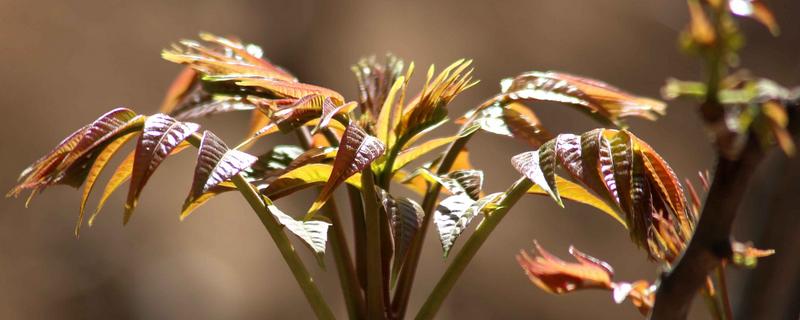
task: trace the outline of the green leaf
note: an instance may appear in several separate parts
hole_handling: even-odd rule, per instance
[[[258,158],[240,151],[229,149],[225,143],[215,135],[209,131],[205,131],[200,146],[191,190],[185,202],[190,203],[196,198],[207,192],[213,187],[231,178],[252,165]]]
[[[198,130],[199,125],[192,123],[178,121],[171,117],[163,114],[157,114],[150,117],[145,121],[143,131],[137,143],[132,171],[130,187],[125,206],[125,224],[129,220],[137,204],[141,191],[151,176],[158,167],[171,153],[175,148],[189,136]]]
[[[333,166],[328,164],[310,163],[290,170],[271,181],[264,187],[259,188],[263,194],[273,199],[277,199],[309,187],[327,182],[333,170]],[[360,173],[356,173],[347,179],[346,183],[361,189],[361,177]]]
[[[310,219],[316,211],[320,209],[329,198],[337,186],[356,173],[363,170],[369,166],[374,160],[383,155],[385,147],[378,139],[373,136],[369,135],[352,122],[345,131],[339,146],[339,150],[334,160],[333,169],[328,180],[322,188],[319,195],[312,205],[306,216],[306,220]]]
[[[399,76],[394,82],[385,99],[379,113],[375,131],[378,139],[385,144],[388,148],[392,147],[396,138],[394,130],[401,117],[402,109],[402,101],[395,101],[396,94],[403,88],[406,81],[405,77]]]
[[[461,137],[457,135],[456,136],[446,137],[429,140],[419,145],[408,148],[399,153],[395,161],[392,171],[396,171],[402,168],[409,163],[430,152],[438,148],[448,144]]]

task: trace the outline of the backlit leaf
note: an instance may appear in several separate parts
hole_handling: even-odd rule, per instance
[[[436,149],[452,142],[459,138],[459,136],[453,136],[451,137],[447,137],[428,140],[421,144],[416,146],[410,147],[400,152],[396,158],[392,171],[396,171],[402,168],[409,163],[430,152]]]
[[[329,198],[337,186],[356,173],[361,171],[368,167],[374,160],[383,155],[385,147],[377,138],[369,135],[352,122],[347,128],[340,143],[338,152],[334,161],[332,173],[309,210],[305,220],[310,219],[313,215]]]
[[[182,221],[192,213],[198,208],[207,202],[212,198],[220,194],[230,191],[236,190],[236,187],[230,182],[223,182],[218,185],[211,188],[207,191],[189,202],[185,203],[182,207],[179,219]]]
[[[186,64],[198,71],[208,75],[229,74],[257,75],[287,81],[296,81],[296,79],[287,72],[275,66],[261,58],[261,48],[250,44],[245,45],[236,40],[218,37],[203,32],[200,36],[202,40],[219,46],[215,48],[190,40],[182,40],[179,45],[173,45],[172,50],[163,50],[162,57],[167,60],[176,63]]]
[[[131,151],[126,157],[118,166],[107,183],[102,195],[94,212],[88,222],[89,226],[93,225],[95,219],[103,207],[110,196],[119,186],[130,178],[132,171],[135,158],[135,151]],[[172,150],[171,155],[175,155],[191,145],[184,141]]]
[[[249,87],[271,95],[276,98],[287,99],[285,98],[298,99],[310,95],[317,95],[331,99],[334,103],[339,104],[344,103],[344,99],[341,94],[330,89],[310,84],[295,82],[280,81],[273,78],[255,75],[227,74],[229,75],[205,76],[204,80],[212,82],[232,82],[241,87]]]
[[[625,222],[618,212],[618,211],[614,209],[606,202],[596,196],[580,185],[560,177],[561,176],[556,176],[556,187],[559,191],[560,196],[564,199],[570,200],[591,206],[602,211],[612,217],[624,226],[627,226]],[[533,194],[548,195],[539,185],[535,185],[526,192]]]
[[[613,270],[608,264],[598,259],[584,254],[572,247],[569,250],[578,262],[566,262],[544,250],[538,243],[534,241],[535,249],[529,253],[522,250],[517,257],[518,262],[534,284],[543,290],[555,294],[562,294],[581,289],[593,288],[606,289],[612,289],[612,282]]]
[[[163,160],[170,155],[173,149],[175,148],[189,136],[198,130],[199,125],[192,123],[178,121],[171,117],[163,114],[157,114],[150,117],[145,121],[143,131],[137,143],[136,152],[129,191],[125,206],[125,222],[129,221],[131,215],[137,204],[140,193],[152,174],[156,170]]]
[[[117,139],[107,145],[100,154],[92,166],[87,177],[80,203],[79,215],[75,230],[75,235],[79,236],[85,212],[85,208],[87,200],[93,189],[97,178],[110,160],[124,144],[134,137],[138,133],[134,132]]]
[[[499,102],[507,103],[517,101],[544,101],[557,102],[575,106],[601,121],[618,124],[623,117],[638,117],[653,120],[658,116],[664,114],[666,107],[664,103],[652,99],[635,96],[602,82],[582,77],[556,72],[540,72],[535,71],[522,74],[512,79],[507,79],[502,81],[503,93],[483,104],[489,105]]]
[[[423,210],[420,205],[408,198],[393,198],[389,197],[388,200],[384,201],[384,206],[389,216],[392,234],[394,239],[394,247],[395,259],[394,261],[395,269],[401,267],[412,241],[423,220],[424,214]]]
[[[545,192],[553,198],[556,202],[560,204],[562,203],[555,192],[551,189],[550,185],[545,177],[545,174],[542,170],[539,163],[540,159],[539,150],[522,153],[512,157],[511,161],[514,168],[541,188]]]
[[[256,157],[240,151],[229,149],[225,143],[215,135],[209,131],[205,131],[202,140],[198,153],[197,162],[195,169],[194,177],[190,193],[185,203],[189,203],[206,192],[211,188],[227,180],[246,169],[256,161]]]
[[[369,113],[374,116],[379,114],[384,103],[387,99],[388,94],[392,85],[396,83],[396,79],[403,74],[404,61],[392,55],[388,55],[383,63],[378,62],[374,57],[364,58],[351,68],[357,79],[359,95],[359,103],[362,107],[362,113]],[[413,71],[413,62],[408,68]],[[406,77],[408,81],[409,72]]]
[[[320,185],[328,181],[334,166],[327,164],[313,163],[295,168],[283,174],[272,180],[264,187],[260,189],[263,194],[273,199],[277,199],[306,188],[317,185]],[[360,178],[362,177],[359,172],[346,179],[346,183],[361,188]]]
[[[276,217],[279,223],[287,228],[289,231],[297,236],[319,256],[324,255],[327,239],[327,231],[331,224],[325,221],[313,220],[299,221],[284,213],[268,200],[267,206],[272,215]]]
[[[503,195],[502,193],[495,193],[476,201],[469,197],[463,194],[454,195],[446,198],[440,202],[434,213],[434,221],[440,234],[440,238],[444,252],[444,257],[447,257],[456,240],[463,231],[467,228],[470,223],[485,207],[493,202]]]

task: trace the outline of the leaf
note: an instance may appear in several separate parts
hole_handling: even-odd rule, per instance
[[[211,188],[207,191],[189,202],[185,203],[182,207],[181,212],[179,218],[182,221],[197,209],[208,201],[220,194],[230,191],[236,190],[236,187],[230,182],[223,182],[218,185]]]
[[[255,75],[228,74],[226,75],[207,76],[203,79],[210,82],[232,82],[241,87],[249,87],[268,94],[273,97],[283,99],[299,99],[309,95],[318,95],[326,98],[330,98],[334,103],[339,104],[344,103],[344,99],[341,94],[330,89],[319,86],[304,83],[281,81],[273,78]]]
[[[163,114],[157,114],[150,117],[145,121],[142,133],[137,143],[135,160],[133,164],[130,187],[125,206],[125,224],[129,220],[137,204],[139,195],[152,174],[156,170],[163,160],[170,155],[173,149],[175,148],[189,136],[199,129],[199,125],[192,123],[178,121],[171,117]]]
[[[322,256],[324,254],[327,240],[327,230],[331,224],[324,221],[315,220],[299,221],[284,213],[274,205],[271,201],[267,201],[267,206],[271,214],[276,217],[279,223],[287,228],[291,232],[300,238],[307,245],[313,250],[318,257]]]
[[[431,183],[438,183],[453,195],[464,195],[476,201],[480,196],[482,190],[483,178],[483,172],[479,170],[462,170],[454,171],[442,176],[438,176],[424,168],[419,168],[411,175],[407,177],[405,183],[409,182],[416,177],[419,176]]]
[[[595,129],[581,135],[581,148],[583,168],[584,175],[582,180],[591,190],[600,195],[607,196],[617,204],[620,203],[619,197],[616,186],[616,181],[614,178],[612,152],[609,142],[603,136],[604,129]]]
[[[133,111],[123,108],[119,108],[106,113],[90,124],[74,132],[61,142],[50,152],[35,162],[21,173],[17,185],[6,196],[18,196],[24,189],[32,189],[28,202],[37,193],[49,186],[57,184],[69,185],[77,188],[85,181],[93,164],[105,146],[112,141],[127,134],[138,130],[145,118],[141,116],[137,116]]]
[[[87,125],[69,135],[47,154],[22,171],[18,179],[18,185],[8,192],[6,196],[8,197],[12,196],[16,197],[25,189],[33,189],[28,201],[35,195],[38,190],[45,187],[52,181],[55,168],[63,159],[77,144],[82,138]]]
[[[398,170],[427,153],[452,142],[461,137],[457,135],[456,136],[446,137],[429,140],[419,145],[408,148],[399,153],[395,160],[392,170],[393,172]]]
[[[323,128],[327,128],[332,118],[338,115],[346,114],[352,111],[357,105],[357,103],[353,102],[346,103],[338,106],[333,104],[330,99],[325,99],[325,100],[322,106],[321,115],[315,127],[312,131],[312,135],[318,132]]]
[[[518,103],[509,103],[503,110],[502,117],[510,132],[513,137],[524,141],[534,147],[539,147],[543,142],[552,138],[552,134],[547,131],[542,125],[538,118],[532,111],[523,105]]]
[[[358,80],[359,102],[362,108],[362,113],[369,113],[375,116],[384,110],[379,107],[384,105],[386,100],[392,100],[387,97],[391,87],[403,73],[404,61],[392,55],[387,55],[384,62],[380,63],[373,57],[361,59],[358,63],[351,68]],[[408,79],[413,68],[412,62],[405,78]]]
[[[257,161],[252,164],[249,168],[245,170],[245,176],[250,180],[263,179],[284,173],[291,163],[305,153],[307,153],[301,148],[294,145],[276,145],[274,148],[258,157]],[[320,149],[311,149],[318,153]]]
[[[702,6],[699,1],[687,1],[690,17],[689,33],[692,39],[699,44],[705,45],[709,45],[714,42],[716,37],[714,28],[703,10]]]
[[[211,48],[195,41],[185,40],[181,41],[179,45],[173,45],[172,50],[163,50],[162,57],[167,60],[176,63],[186,64],[198,71],[208,75],[225,74],[237,74],[258,75],[286,81],[296,81],[296,79],[287,72],[261,58],[262,49],[254,45],[245,45],[235,40],[218,37],[203,32],[200,36],[202,40],[221,46],[218,48]]]
[[[539,147],[544,142],[551,139],[552,135],[543,127],[535,114],[522,104],[514,102],[506,104],[497,102],[487,106],[483,106],[469,112],[458,121],[464,123],[470,121],[478,124],[482,130],[495,134],[511,137],[521,140],[534,147]]]
[[[545,175],[540,166],[540,159],[539,150],[522,153],[511,158],[512,165],[517,171],[533,182],[554,199],[558,203],[563,206],[563,204],[557,194],[551,189],[550,184],[545,177]]]
[[[389,196],[384,202],[384,206],[389,216],[392,234],[394,239],[394,250],[395,256],[393,269],[398,270],[402,266],[409,248],[423,220],[424,212],[420,205],[408,198],[400,198],[396,199]]]
[[[399,76],[394,82],[391,88],[388,92],[379,113],[375,129],[377,138],[390,148],[392,147],[396,138],[394,130],[401,117],[402,109],[402,101],[395,101],[396,94],[403,88],[406,83],[405,77]]]
[[[306,188],[327,182],[333,170],[333,166],[328,164],[312,163],[295,168],[279,176],[267,184],[264,188],[260,188],[263,195],[273,199],[277,199]],[[360,173],[356,173],[347,179],[346,183],[361,189],[360,177]]]
[[[690,216],[686,208],[687,200],[683,189],[675,173],[665,160],[650,146],[647,143],[631,134],[632,143],[638,148],[643,156],[643,162],[648,173],[663,196],[667,200],[670,207],[676,215],[683,230],[686,235],[690,234],[693,223],[690,220]]]
[[[499,102],[540,101],[545,101],[562,103],[573,106],[606,123],[619,124],[621,119],[625,117],[639,117],[651,120],[665,113],[666,105],[662,102],[648,98],[638,97],[607,84],[599,81],[563,73],[531,71],[520,75],[512,79],[506,79],[502,81],[503,92],[482,105],[486,106]]]
[[[211,188],[231,178],[252,165],[258,158],[240,151],[229,149],[225,143],[215,135],[209,131],[205,131],[200,146],[191,190],[185,202],[189,203],[206,192]]]
[[[608,203],[594,195],[586,189],[580,185],[560,177],[561,176],[556,176],[556,187],[559,191],[561,197],[564,199],[570,200],[591,206],[604,212],[616,220],[625,227],[627,227],[625,221],[616,210],[611,207]],[[535,185],[526,192],[532,194],[548,195],[539,185]]]
[[[419,97],[416,101],[411,103],[409,108],[404,111],[399,124],[395,129],[397,136],[409,139],[432,126],[443,121],[447,115],[446,105],[450,103],[458,94],[477,83],[472,81],[471,70],[462,74],[471,63],[472,61],[458,60],[445,69],[434,79],[432,79],[434,70],[433,65],[429,70],[426,83]]]
[[[544,179],[547,184],[549,190],[551,190],[551,194],[559,206],[563,207],[563,203],[561,199],[557,188],[555,182],[557,164],[556,149],[555,139],[547,142],[538,150],[539,156],[539,167],[542,172]]]
[[[308,95],[298,100],[291,105],[277,110],[270,116],[273,122],[276,123],[282,132],[290,132],[312,120],[317,118],[321,115],[325,102],[330,100],[320,95]]]
[[[88,173],[81,199],[78,220],[74,231],[76,236],[79,236],[84,216],[86,203],[92,191],[97,178],[110,160],[125,143],[134,137],[138,133],[134,132],[117,139],[107,145],[99,155]]]
[[[65,170],[80,158],[85,156],[99,146],[108,141],[125,134],[138,130],[138,128],[144,121],[144,117],[138,116],[131,110],[123,108],[117,108],[103,115],[87,127],[82,137],[71,151],[66,156],[56,169],[56,171],[61,171]]]
[[[631,144],[630,137],[625,131],[612,132],[608,131],[604,135],[609,141],[613,166],[613,175],[620,206],[626,214],[626,220],[629,224],[635,221],[634,214],[633,203],[631,203],[630,197],[632,190],[632,172],[634,159],[633,148]]]
[[[189,95],[198,84],[199,81],[197,72],[190,67],[184,67],[178,75],[173,81],[168,90],[160,109],[161,113],[169,114],[176,109],[184,98]]]
[[[576,263],[566,262],[552,255],[541,247],[538,242],[534,241],[535,248],[529,254],[523,250],[517,256],[517,260],[532,282],[541,289],[554,294],[562,294],[581,289],[594,288],[611,290],[613,286],[611,279],[613,275],[613,269],[606,263],[593,257],[586,255],[572,247],[568,250],[578,262]]]
[[[736,15],[753,18],[768,28],[771,33],[776,37],[780,32],[779,27],[773,15],[763,2],[759,0],[728,0],[728,5],[731,12]]]
[[[453,195],[441,201],[434,213],[434,221],[440,234],[440,238],[444,252],[444,257],[446,258],[459,235],[466,229],[475,216],[481,213],[483,209],[503,195],[503,193],[496,193],[487,196],[477,201],[463,194]]]
[[[312,205],[306,216],[306,220],[310,219],[313,215],[329,198],[337,186],[354,174],[367,168],[374,160],[383,155],[385,147],[377,138],[369,135],[352,122],[345,131],[339,146],[339,150],[334,161],[332,172],[328,180],[322,188],[319,195]]]
[[[201,101],[196,101],[177,111],[170,114],[175,118],[181,120],[185,120],[211,116],[212,115],[236,111],[248,111],[256,109],[255,105],[248,99],[240,96],[216,94],[203,97]]]
[[[135,158],[135,151],[129,153],[126,157],[118,166],[107,183],[103,193],[94,212],[88,222],[89,226],[93,225],[95,219],[110,196],[121,184],[128,180],[131,175]],[[171,151],[171,155],[175,155],[191,145],[187,142],[183,142]]]

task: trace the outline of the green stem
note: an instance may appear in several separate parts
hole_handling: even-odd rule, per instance
[[[441,189],[441,185],[437,183],[431,185],[425,195],[422,205],[424,215],[422,223],[412,242],[397,283],[397,287],[392,305],[396,318],[403,319],[406,313],[412,287],[425,239],[428,227],[431,223],[433,213],[433,209]],[[445,174],[449,172],[458,155],[466,145],[472,136],[471,133],[453,141],[445,153],[437,169],[437,175]]]
[[[355,251],[356,271],[361,289],[366,291],[366,285],[367,281],[366,276],[366,228],[364,216],[364,209],[360,191],[358,188],[348,184],[347,187],[348,195],[351,206],[355,243]]]
[[[362,192],[365,211],[366,239],[366,270],[367,276],[366,293],[367,313],[368,319],[385,319],[383,280],[383,273],[381,249],[381,235],[380,218],[378,210],[378,199],[375,190],[375,183],[373,173],[369,167],[362,171]]]
[[[286,234],[283,232],[282,227],[267,208],[266,204],[254,186],[247,182],[242,175],[236,175],[232,179],[237,188],[247,201],[258,216],[272,238],[311,306],[318,319],[335,319],[333,313],[315,284],[309,272],[295,250]]]
[[[333,236],[330,240],[331,247],[336,265],[338,276],[340,281],[340,285],[350,319],[363,319],[365,315],[365,304],[363,295],[358,282],[344,231],[342,222],[335,199],[331,198],[321,209],[321,212],[329,218],[332,224],[331,229]],[[295,131],[302,147],[307,150],[311,147],[311,135],[306,127],[302,127]],[[328,128],[323,130],[332,146],[339,145],[337,141]]]
[[[533,186],[533,182],[523,177],[513,184],[506,192],[505,196],[498,205],[498,209],[488,214],[465,243],[462,248],[451,262],[443,275],[429,296],[417,315],[415,319],[433,319],[440,307],[442,303],[451,290],[458,279],[487,238],[509,211],[527,191],[531,187]]]
[[[331,230],[334,236],[330,241],[332,251],[336,265],[341,287],[348,313],[350,319],[363,319],[365,315],[365,305],[364,298],[357,279],[350,252],[347,246],[347,242],[339,212],[335,203],[335,199],[331,198],[321,210],[332,222]]]

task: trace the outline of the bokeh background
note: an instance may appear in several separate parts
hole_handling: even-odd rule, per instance
[[[327,86],[355,98],[355,81],[349,68],[360,56],[390,52],[416,62],[419,70],[431,63],[441,66],[461,57],[473,58],[479,85],[456,99],[451,108],[456,116],[498,91],[498,80],[528,70],[559,70],[601,79],[636,93],[657,97],[666,77],[693,79],[703,76],[699,62],[678,52],[675,38],[688,19],[683,1],[628,0],[442,1],[96,1],[1,1],[0,6],[0,187],[11,188],[19,171],[53,146],[60,138],[114,106],[126,106],[143,113],[154,113],[178,67],[160,59],[159,51],[180,38],[193,38],[199,30],[235,36],[263,46],[266,56],[308,82]],[[49,190],[26,210],[22,200],[0,199],[0,319],[199,319],[312,318],[304,298],[258,219],[235,192],[218,197],[182,223],[176,214],[190,185],[194,157],[188,152],[164,163],[145,189],[137,213],[127,228],[121,226],[122,192],[115,194],[93,228],[85,228],[79,240],[72,235],[80,192],[63,186]],[[654,279],[659,271],[628,240],[627,233],[607,216],[572,202],[563,211],[547,198],[528,197],[522,200],[487,242],[446,301],[438,317],[445,319],[636,319],[641,317],[629,304],[615,305],[607,292],[581,292],[561,297],[546,294],[530,283],[513,258],[534,239],[563,257],[571,244],[614,265],[618,280]],[[765,246],[787,246],[777,257],[764,261],[761,280],[752,281],[753,271],[731,270],[732,297],[742,315],[756,313],[767,319],[798,318],[798,236],[790,232],[800,216],[791,194],[799,190],[800,164],[772,154],[763,176],[755,181],[753,195],[737,223],[737,237]],[[768,1],[783,29],[780,38],[772,38],[763,27],[749,20],[741,23],[749,43],[740,58],[751,71],[789,85],[800,84],[800,19],[800,1]],[[683,178],[713,166],[713,157],[692,103],[671,101],[667,116],[655,123],[633,120],[631,129],[653,145]],[[516,178],[508,159],[527,147],[503,137],[480,135],[470,143],[475,165],[488,171],[487,190],[502,190]],[[446,265],[434,234],[430,232],[409,310],[416,311]],[[549,127],[558,132],[584,132],[596,125],[573,110],[544,103],[533,107]],[[246,114],[231,114],[202,122],[229,141],[236,141],[248,126]],[[341,316],[345,312],[332,262],[327,271],[312,268],[329,302]],[[289,213],[305,211],[310,194],[280,203]],[[784,287],[766,286],[771,274],[782,274]],[[293,137],[276,136],[258,147],[291,142]],[[705,319],[705,308],[698,302],[692,317]],[[756,298],[749,305],[738,303],[745,294]],[[787,309],[764,307],[777,301]],[[776,189],[785,196],[769,196]]]

